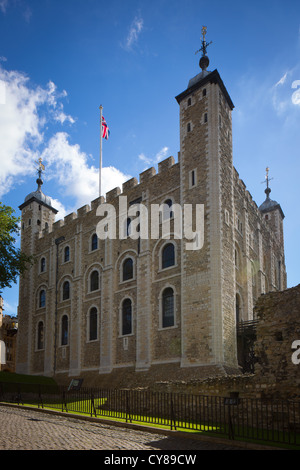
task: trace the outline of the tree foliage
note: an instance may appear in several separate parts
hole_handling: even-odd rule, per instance
[[[33,260],[32,256],[28,256],[15,246],[16,242],[16,237],[20,231],[19,226],[20,218],[14,216],[15,211],[9,206],[4,205],[0,201],[0,292],[6,287],[11,287],[12,283],[16,283],[18,276],[24,273],[28,266],[28,264],[32,264]]]

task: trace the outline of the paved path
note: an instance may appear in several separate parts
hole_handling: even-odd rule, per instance
[[[97,450],[122,451],[126,450],[139,451],[143,450],[156,452],[163,451],[231,450],[240,448],[221,443],[208,442],[197,439],[174,436],[153,432],[122,427],[63,416],[37,411],[0,405],[0,450]]]

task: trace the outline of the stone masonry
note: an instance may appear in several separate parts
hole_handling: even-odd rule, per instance
[[[163,378],[169,369],[175,371],[178,377],[197,372],[198,376],[224,375],[225,371],[239,371],[236,340],[236,322],[253,320],[253,306],[262,293],[284,289],[286,285],[283,236],[283,213],[278,203],[267,198],[263,208],[257,206],[233,165],[231,115],[234,105],[217,70],[210,72],[203,70],[189,82],[187,89],[176,97],[180,115],[180,149],[177,163],[172,156],[158,164],[158,173],[153,167],[124,183],[122,189],[116,188],[61,220],[55,221],[56,211],[48,197],[41,191],[41,166],[39,170],[38,189],[27,196],[20,208],[22,212],[21,249],[36,256],[36,264],[20,279],[17,372],[53,376],[57,378],[86,377],[86,383],[101,384],[112,374],[122,376],[125,371],[132,371],[144,380],[150,370],[157,370],[157,378]],[[182,209],[188,204],[196,214],[196,204],[203,208],[203,226],[194,240],[198,249],[187,249],[189,239],[178,236],[175,213],[176,205]],[[170,224],[167,236],[152,237],[148,226],[147,237],[142,233],[137,237],[123,236],[124,223],[139,224],[139,213],[146,208],[149,214],[153,204],[160,208],[159,229],[165,221]],[[116,239],[97,237],[96,228],[101,219],[99,212],[109,206],[116,211]],[[125,220],[119,209],[123,195],[127,197],[126,211],[130,215]],[[167,204],[172,210],[166,216],[162,204]],[[188,218],[183,211],[183,225]],[[165,263],[166,252],[172,253]]]

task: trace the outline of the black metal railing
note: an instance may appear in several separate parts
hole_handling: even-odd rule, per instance
[[[0,402],[54,409],[58,411],[88,415],[104,419],[122,420],[133,423],[141,423],[162,427],[164,426],[174,430],[189,430],[227,438],[277,444],[288,444],[300,448],[300,402],[287,400],[269,400],[242,398],[237,396],[223,397],[161,392],[126,390],[90,389],[81,387],[78,391],[56,386],[43,385],[0,383]]]

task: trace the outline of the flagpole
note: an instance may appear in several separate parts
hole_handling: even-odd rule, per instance
[[[99,108],[100,110],[100,159],[99,176],[99,197],[101,197],[101,192],[102,188],[101,187],[102,169],[102,112],[103,108],[101,104]]]

